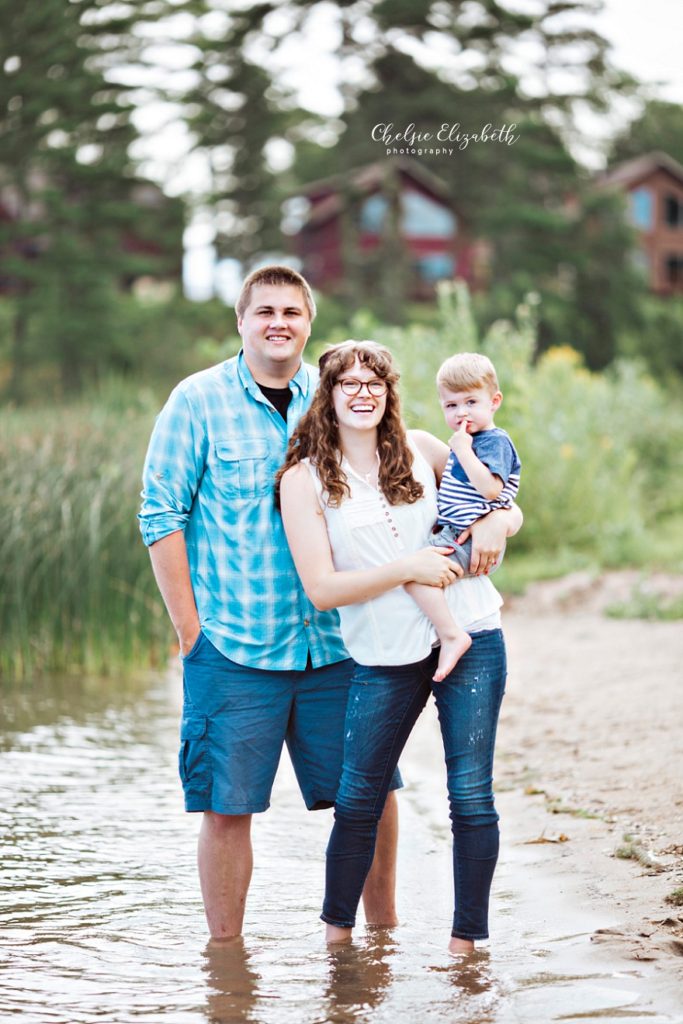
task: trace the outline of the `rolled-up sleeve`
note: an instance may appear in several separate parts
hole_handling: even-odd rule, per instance
[[[143,471],[142,505],[138,516],[143,542],[148,546],[174,532],[185,529],[204,471],[206,455],[206,433],[200,417],[183,390],[176,388],[157,418],[148,448]]]

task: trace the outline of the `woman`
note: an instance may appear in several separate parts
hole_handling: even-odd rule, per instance
[[[308,597],[319,608],[339,607],[343,639],[357,665],[348,699],[343,770],[335,806],[335,821],[327,851],[326,891],[322,914],[329,942],[349,939],[363,885],[373,859],[376,832],[394,768],[410,732],[431,691],[436,659],[433,628],[401,585],[415,578],[414,566],[436,517],[436,486],[448,454],[447,446],[422,430],[407,434],[401,420],[395,370],[388,350],[374,343],[349,341],[330,349],[320,360],[321,379],[311,407],[292,437],[285,464],[279,474],[282,515],[293,557]],[[446,590],[453,616],[472,636],[472,645],[451,674],[433,687],[445,750],[452,826],[455,909],[449,949],[455,953],[471,951],[476,940],[488,937],[488,898],[498,851],[498,828],[492,790],[492,764],[496,726],[505,683],[505,651],[500,625],[500,597],[487,577],[477,575]],[[492,513],[474,527],[477,569],[484,573],[493,566],[506,537],[520,529],[521,513],[517,508]],[[454,578],[455,564],[435,550],[439,570],[427,583],[444,586]],[[483,546],[477,530],[489,538]]]

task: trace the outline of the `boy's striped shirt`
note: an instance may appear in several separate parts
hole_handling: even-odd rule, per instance
[[[472,435],[473,451],[477,457],[491,472],[503,480],[504,486],[498,498],[489,501],[481,495],[469,480],[455,453],[451,452],[441,482],[438,495],[438,521],[440,525],[448,524],[460,529],[464,529],[489,512],[501,508],[509,508],[517,494],[520,480],[521,462],[509,435],[503,429],[495,428]]]

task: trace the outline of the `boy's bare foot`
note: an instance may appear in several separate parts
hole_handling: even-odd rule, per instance
[[[450,673],[464,653],[468,650],[471,645],[472,641],[471,637],[465,632],[461,632],[455,636],[442,638],[439,657],[436,671],[433,677],[433,681],[440,682]]]

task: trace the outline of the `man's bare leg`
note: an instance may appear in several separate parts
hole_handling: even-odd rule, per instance
[[[395,791],[391,791],[388,795],[382,816],[379,822],[374,858],[362,894],[364,910],[367,923],[379,926],[392,927],[398,924],[395,899],[397,846],[398,836],[398,803]]]
[[[362,896],[367,924],[385,927],[392,927],[398,924],[395,900],[397,843],[398,837],[398,805],[396,794],[393,790],[388,795],[384,810],[378,826],[377,838],[373,862],[365,883]],[[328,943],[351,941],[352,929],[326,924],[325,937]]]
[[[251,815],[223,815],[210,812],[204,812],[198,845],[198,865],[201,888],[209,931],[213,940],[221,940],[241,935],[247,895],[252,872],[253,858],[250,835]]]

